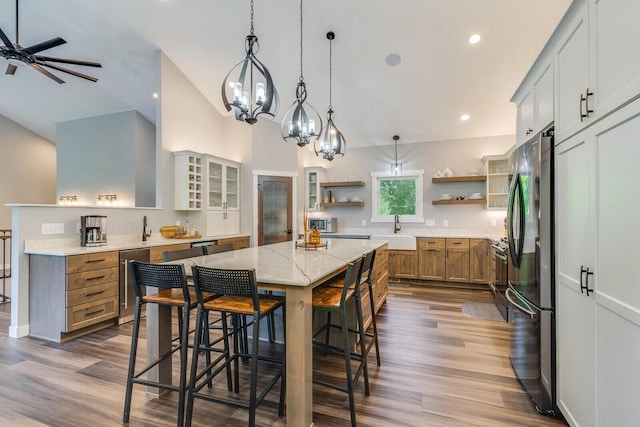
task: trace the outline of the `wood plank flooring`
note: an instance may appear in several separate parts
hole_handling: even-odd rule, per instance
[[[509,341],[508,324],[469,318],[460,311],[461,304],[468,301],[492,302],[492,295],[486,291],[415,285],[392,284],[387,302],[378,315],[382,366],[375,366],[375,354],[369,356],[371,396],[364,396],[362,379],[358,383],[356,397],[358,425],[363,427],[408,426],[565,426],[564,422],[537,414],[532,404],[515,377],[509,361]],[[15,340],[7,337],[10,305],[0,305],[0,426],[107,426],[122,425],[121,419],[132,324],[114,327],[62,344],[55,344],[29,338]],[[143,386],[134,386],[130,426],[170,426],[176,424],[177,398],[173,393],[162,399],[148,399]],[[314,384],[314,422],[317,427],[349,426],[348,400],[345,394]],[[194,426],[244,426],[248,420],[246,410],[197,400],[194,411]],[[258,409],[257,424],[263,426],[284,426],[284,420],[277,417],[278,385]],[[315,374],[341,381],[344,377],[344,368],[339,357],[318,355],[314,357]],[[145,352],[141,352],[141,367]]]

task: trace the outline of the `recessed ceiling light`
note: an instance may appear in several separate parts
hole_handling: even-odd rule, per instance
[[[157,99],[159,96],[157,92],[155,92],[152,94],[153,98]]]
[[[468,40],[470,44],[476,44],[480,41],[481,37],[479,34],[475,34],[471,36],[470,36],[469,40]]]
[[[401,58],[399,54],[393,53],[387,56],[385,60],[386,64],[390,66],[396,66],[401,62]]]
[[[470,116],[468,114],[464,114],[460,116],[460,120],[465,121],[469,120]]]

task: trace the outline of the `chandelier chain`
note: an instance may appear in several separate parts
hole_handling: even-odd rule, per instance
[[[330,39],[330,51],[329,72],[329,83],[330,94],[329,105],[329,109],[332,110],[332,39]]]
[[[303,2],[304,1],[300,0],[300,78],[299,76],[300,81],[304,81],[303,74]]]
[[[250,34],[253,35],[254,33],[254,0],[251,0],[250,5]]]

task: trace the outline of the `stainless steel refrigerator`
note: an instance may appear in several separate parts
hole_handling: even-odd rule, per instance
[[[510,325],[512,334],[510,359],[515,373],[540,412],[550,415],[558,414],[555,402],[555,291],[554,287],[553,176],[554,163],[552,130],[546,130],[516,149],[508,161],[513,175],[510,187],[507,215],[507,230],[510,258],[508,287],[505,292],[510,307]]]

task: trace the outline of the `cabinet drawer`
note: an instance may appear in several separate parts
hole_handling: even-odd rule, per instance
[[[160,263],[164,262],[163,253],[165,251],[173,251],[187,249],[191,248],[191,243],[183,243],[179,244],[171,245],[156,246],[150,248],[150,263]]]
[[[119,253],[116,251],[94,253],[83,255],[67,256],[67,274],[76,273],[110,267],[117,267],[119,260]]]
[[[445,241],[449,239],[439,238],[417,238],[418,249],[444,249],[446,244]]]
[[[93,286],[89,286],[72,290],[67,292],[67,302],[66,306],[70,307],[81,304],[88,303],[102,299],[109,298],[118,297],[119,287],[119,282],[115,281],[115,282],[106,283]]]
[[[451,239],[447,238],[446,241],[446,248],[449,249],[469,249],[470,245],[469,243],[469,239]]]
[[[115,267],[77,273],[67,275],[67,290],[79,289],[107,283],[119,280],[119,269],[117,265]]]
[[[74,306],[67,308],[67,324],[66,333],[83,328],[102,321],[117,317],[119,313],[118,301],[118,297],[112,297]]]

